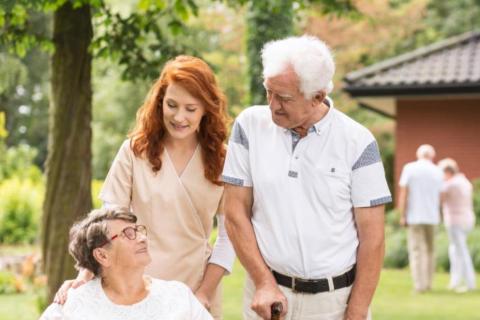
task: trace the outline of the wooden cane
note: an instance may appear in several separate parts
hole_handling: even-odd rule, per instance
[[[276,302],[271,305],[271,320],[280,320],[280,316],[283,310],[283,306],[281,302]]]

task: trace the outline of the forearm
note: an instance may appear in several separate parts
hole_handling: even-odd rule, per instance
[[[398,209],[401,218],[406,219],[406,212],[407,192],[407,188],[405,187],[400,187],[399,192],[397,209]]]
[[[368,310],[378,283],[383,261],[385,247],[384,224],[384,205],[379,206],[362,208],[355,208],[355,219],[357,228],[359,243],[357,254],[356,274],[349,301],[345,318],[348,320],[365,320],[368,314]]]
[[[209,298],[213,298],[215,292],[221,280],[225,273],[225,269],[217,264],[208,263],[201,283],[199,287],[196,291],[203,291]]]
[[[245,214],[237,214],[235,215],[227,215],[226,224],[226,228],[231,242],[240,261],[251,277],[257,287],[265,282],[276,283],[260,252],[256,239],[252,223]]]
[[[379,280],[380,274],[382,268],[384,255],[384,237],[379,237],[379,238],[361,242],[357,252],[357,256],[356,275],[349,302],[348,307],[355,314],[364,316],[366,318],[368,311],[370,305]]]

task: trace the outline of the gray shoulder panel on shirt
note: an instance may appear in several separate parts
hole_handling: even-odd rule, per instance
[[[249,150],[249,142],[244,130],[238,122],[239,121],[235,121],[232,132],[231,141],[239,144],[243,146],[247,150]]]
[[[242,179],[232,177],[224,175],[222,175],[222,181],[226,183],[238,186],[244,186],[244,180]]]
[[[366,147],[358,159],[355,163],[352,168],[352,171],[381,161],[381,159],[378,147],[376,141],[373,141]]]
[[[392,202],[392,197],[390,196],[386,196],[384,197],[383,197],[376,199],[370,201],[370,206],[376,206]]]

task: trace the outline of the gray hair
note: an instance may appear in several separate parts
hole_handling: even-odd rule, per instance
[[[100,209],[92,210],[87,217],[79,222],[74,224],[70,230],[70,236],[69,251],[75,260],[77,269],[82,268],[88,269],[97,277],[101,271],[101,266],[95,258],[93,254],[93,250],[109,243],[107,221],[112,220],[121,220],[134,223],[137,221],[137,217],[130,212],[122,209],[116,210],[102,208]]]
[[[300,90],[304,94],[305,98],[310,99],[321,90],[328,94],[332,91],[333,87],[332,79],[335,71],[335,65],[331,51],[324,42],[313,36],[304,35],[299,37],[290,37],[285,39],[269,42],[265,44],[262,51],[263,71],[264,80],[278,75],[285,71],[288,67],[292,67],[299,79]]]
[[[444,171],[447,171],[453,174],[455,174],[459,172],[459,168],[457,162],[454,160],[450,158],[446,158],[444,159],[443,159],[438,162],[438,166]]]
[[[426,144],[422,144],[417,150],[416,155],[418,159],[427,159],[431,160],[436,157],[434,156],[436,155],[435,150],[432,145]]]

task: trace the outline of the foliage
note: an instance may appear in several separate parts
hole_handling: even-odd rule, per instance
[[[0,6],[0,46],[5,46],[9,53],[24,57],[30,51],[36,48],[40,48],[50,53],[55,50],[51,37],[51,30],[47,29],[45,23],[40,26],[33,23],[38,16],[43,16],[58,9],[67,1],[71,2],[76,9],[86,5],[91,7],[94,15],[93,22],[96,30],[91,49],[96,57],[102,57],[114,60],[123,66],[123,77],[131,79],[151,79],[158,76],[158,68],[170,57],[186,52],[195,53],[194,48],[181,40],[185,33],[185,22],[190,16],[198,14],[198,6],[194,0],[139,0],[134,10],[125,15],[116,10],[114,3],[101,0],[26,0],[24,1],[10,1]]]
[[[5,128],[5,113],[1,112],[0,113],[0,141],[8,136],[8,133],[6,129]]]
[[[10,244],[27,243],[32,243],[37,239],[39,222],[40,222],[41,207],[43,199],[43,185],[27,178],[21,179],[16,177],[3,181],[0,185],[0,193],[2,196],[0,199],[0,243]]]
[[[44,184],[42,179],[38,180],[34,175],[34,179],[14,177],[0,182],[0,193],[2,196],[0,199],[0,243],[7,244],[23,244],[36,242],[39,234],[39,228],[44,190]],[[101,201],[98,197],[104,181],[92,180],[92,196],[94,200],[94,208],[102,207]]]
[[[293,1],[289,0],[283,1],[253,1],[249,4],[249,8],[247,16],[247,48],[249,92],[250,93],[249,104],[265,104],[266,100],[263,84],[261,57],[260,53],[263,46],[266,42],[282,38],[292,34],[293,32]]]
[[[93,179],[104,179],[113,160],[122,142],[127,138],[127,134],[132,127],[135,121],[136,113],[148,91],[149,82],[145,81],[125,81],[121,79],[121,71],[110,61],[102,60],[95,63],[93,73],[94,73],[93,82],[94,89],[93,106],[93,116],[92,127],[93,131],[92,148],[93,155],[92,159],[93,173]]]
[[[21,143],[33,146],[38,151],[34,161],[37,166],[42,166],[46,158],[47,148],[48,116],[49,67],[48,60],[48,53],[44,52],[39,49],[32,49],[20,57],[7,52],[12,46],[0,45],[0,110],[6,113],[6,127],[9,133],[6,143],[10,147]],[[50,17],[42,13],[32,13],[28,23],[38,32],[49,34]]]
[[[194,48],[188,45],[182,38],[186,33],[185,22],[191,14],[195,15],[199,12],[195,1],[180,0],[170,1],[154,1],[144,0],[139,2],[137,12],[131,12],[126,18],[105,5],[102,5],[94,20],[97,32],[92,44],[96,56],[113,59],[123,66],[123,79],[156,79],[159,74],[159,67],[166,61],[176,55],[195,52]]]
[[[394,134],[393,121],[384,121],[382,123],[370,126],[370,129],[374,135],[377,141],[380,151],[387,181],[388,187],[393,195],[395,189],[394,180],[394,169],[395,147],[395,138]],[[394,202],[392,202],[386,205],[386,209],[389,210],[393,208]]]
[[[41,172],[39,168],[33,164],[34,160],[37,153],[36,149],[33,148],[25,144],[21,144],[15,147],[6,148],[4,155],[0,161],[1,166],[0,169],[0,179],[7,179],[13,177],[17,177],[22,179],[29,178],[38,183],[41,179]]]
[[[5,294],[9,294],[17,292],[15,282],[16,284],[16,279],[15,275],[11,272],[7,271],[0,271],[0,295]]]
[[[26,57],[22,59],[22,66],[28,70],[27,75],[27,79],[24,83],[20,82],[13,88],[0,95],[1,104],[0,109],[6,113],[7,122],[6,125],[9,135],[5,143],[9,146],[14,146],[20,144],[26,144],[34,147],[37,151],[34,161],[37,166],[42,166],[46,158],[47,148],[48,116],[48,73],[46,69],[47,61],[42,54],[37,52],[38,61],[44,63],[43,66],[26,60],[34,60],[29,53]]]
[[[480,222],[480,179],[477,179],[473,181],[473,202],[474,210],[477,222]]]
[[[390,227],[386,227],[386,243],[384,263],[384,268],[403,268],[408,266],[408,262],[407,239],[405,229],[394,229]],[[391,215],[394,213],[388,213]]]
[[[103,180],[92,180],[92,186],[91,191],[92,189],[93,208],[100,208],[102,205],[101,199],[99,197],[100,192],[103,185]]]
[[[426,8],[422,25],[412,36],[397,43],[396,50],[402,52],[411,50],[449,37],[480,28],[480,0],[459,0],[453,1],[429,0]]]
[[[407,229],[398,227],[398,212],[394,211],[390,211],[387,215],[386,238],[386,249],[384,263],[384,267],[389,268],[403,268],[408,266],[407,232]],[[449,238],[443,226],[440,226],[437,231],[435,239],[435,245],[436,267],[438,271],[448,272],[450,267],[448,252]],[[480,273],[480,228],[475,228],[468,236],[468,245],[476,271]]]
[[[2,156],[0,159],[0,182],[4,179],[12,177],[18,177],[22,179],[27,177],[33,179],[35,182],[39,182],[41,178],[41,171],[32,163],[37,153],[35,149],[27,145],[23,144],[13,147],[8,148],[5,143],[5,140],[8,136],[8,131],[4,128],[5,118],[5,114],[0,111],[0,153]]]

